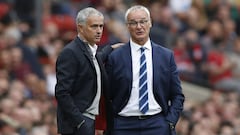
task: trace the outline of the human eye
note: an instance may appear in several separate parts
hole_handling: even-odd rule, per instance
[[[101,28],[103,28],[103,25],[99,25],[96,24],[89,26],[94,29]]]
[[[99,25],[91,25],[91,28],[96,29],[98,26]]]
[[[131,21],[127,23],[131,26],[136,26],[137,24],[137,22],[135,21]]]
[[[141,20],[138,22],[142,25],[146,24],[148,21],[146,20]]]

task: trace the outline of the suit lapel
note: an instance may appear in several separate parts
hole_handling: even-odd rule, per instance
[[[159,64],[160,63],[159,60],[160,59],[158,53],[159,55],[159,51],[155,44],[154,43],[151,43],[152,49],[152,58],[153,72],[153,90],[156,90],[155,86],[157,86],[155,84],[159,83],[155,81],[159,80],[157,73],[158,74],[157,72],[160,72],[158,71],[159,69],[158,70]]]
[[[98,62],[100,69],[103,70],[104,69],[104,65],[103,62],[97,52],[96,54],[96,58]]]
[[[87,49],[90,49],[88,45],[81,40],[79,40],[81,39],[77,37],[77,39],[75,41],[78,43],[76,45],[80,47],[83,52],[83,53],[90,62],[92,67],[93,69],[94,67],[94,65],[92,57],[94,57],[90,54],[91,52]]]
[[[127,79],[128,77],[131,82],[129,83],[132,84],[132,77],[133,79],[132,73],[133,75],[132,70],[132,63],[131,50],[130,43],[126,44],[128,45],[123,46],[123,50],[124,48],[123,52],[124,53],[120,56],[123,57],[123,62],[125,63],[126,67],[126,69],[123,69],[126,71]]]

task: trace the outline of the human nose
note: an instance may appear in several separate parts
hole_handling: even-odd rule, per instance
[[[136,22],[136,27],[141,27],[144,26],[140,23],[142,22]]]
[[[102,33],[103,29],[103,27],[97,27],[96,29],[97,33]]]
[[[143,25],[141,22],[137,22],[135,27],[140,29],[141,27],[142,29]]]

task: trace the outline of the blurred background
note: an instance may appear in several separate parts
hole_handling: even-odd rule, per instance
[[[56,122],[56,103],[54,97],[54,89],[56,81],[55,74],[55,62],[58,55],[64,45],[76,37],[76,33],[75,18],[78,11],[83,8],[91,6],[96,8],[104,14],[105,18],[105,23],[103,36],[99,46],[101,47],[120,42],[127,42],[129,38],[125,25],[124,16],[126,9],[133,5],[140,4],[146,6],[150,10],[153,25],[150,34],[150,38],[155,42],[165,47],[170,48],[174,52],[175,58],[182,82],[182,86],[186,99],[182,115],[176,127],[177,135],[240,135],[240,112],[239,114],[240,102],[239,98],[240,90],[240,0],[0,0],[0,135],[57,135]]]

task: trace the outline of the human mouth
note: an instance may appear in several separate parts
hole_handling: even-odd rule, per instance
[[[101,39],[101,37],[96,37],[96,39]]]
[[[136,32],[137,35],[142,35],[144,33],[141,31]]]
[[[101,38],[101,35],[98,35],[94,37],[97,39]]]

